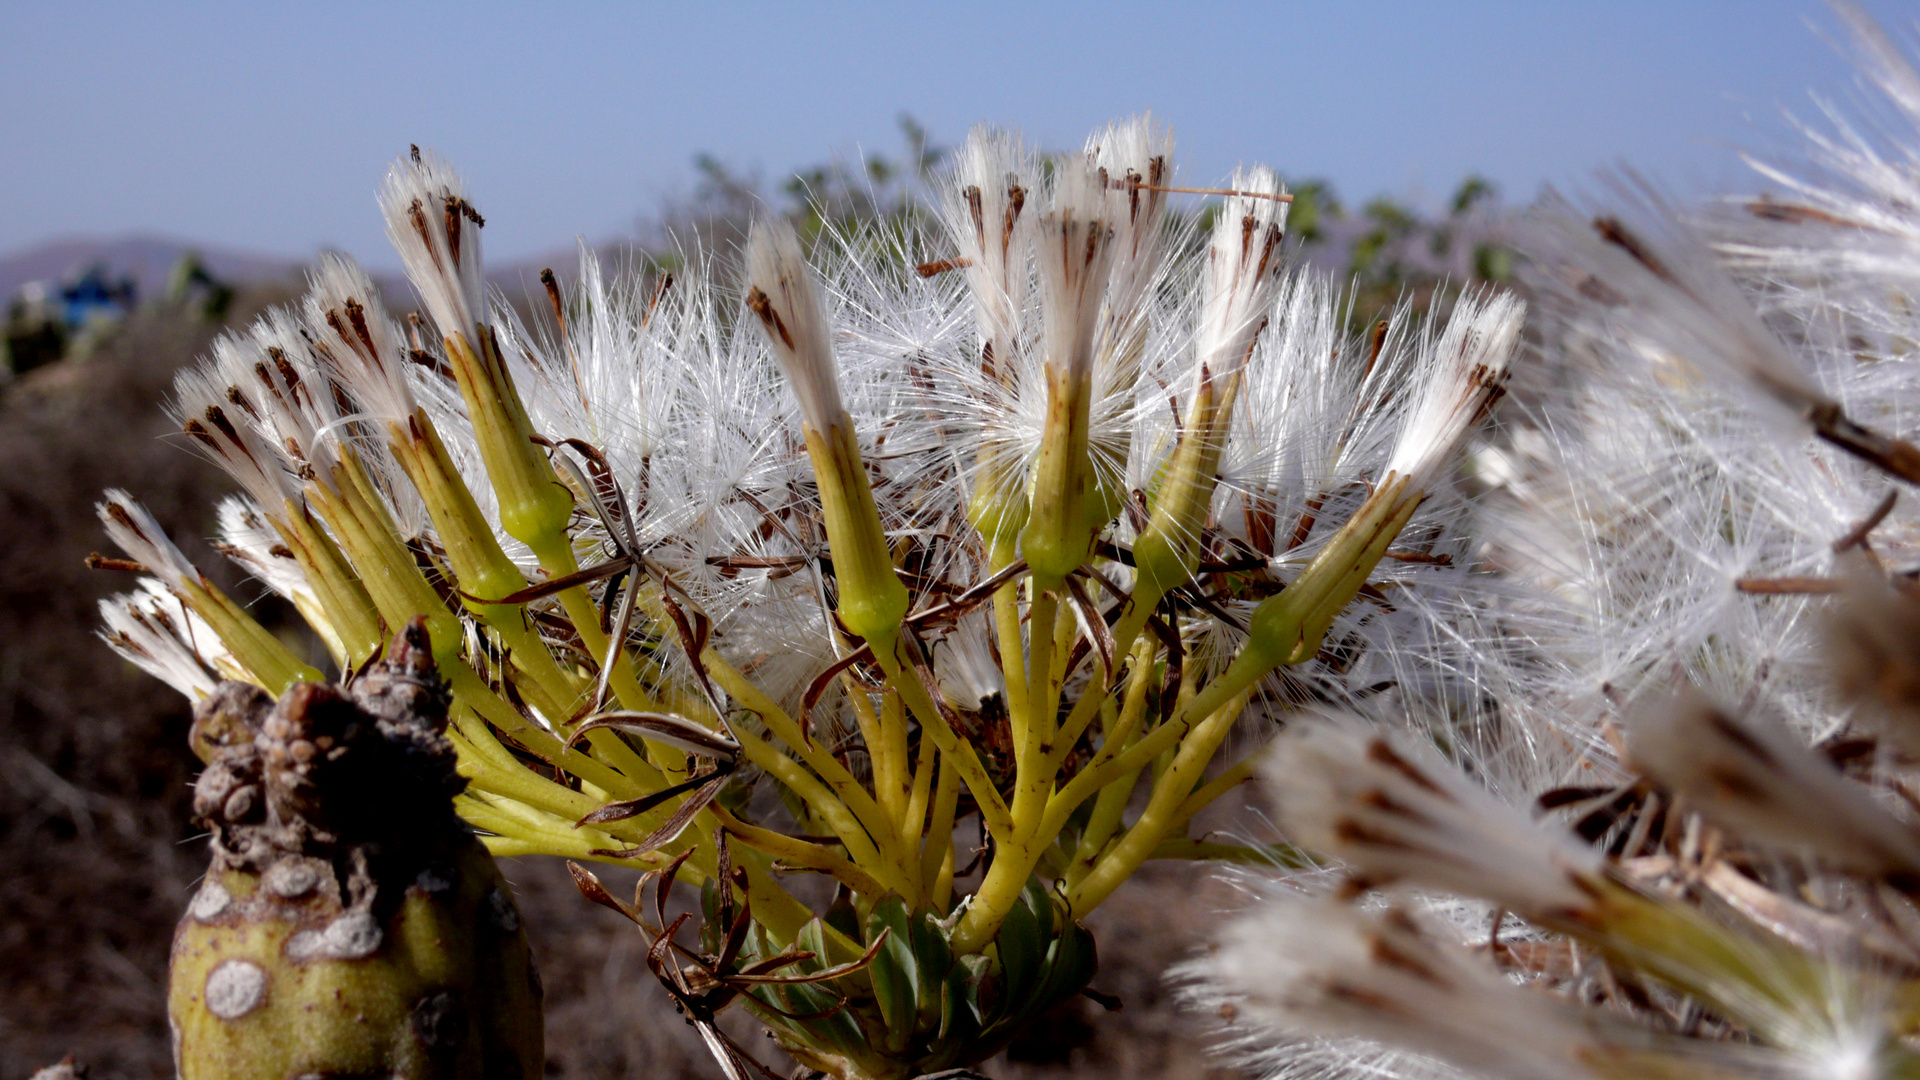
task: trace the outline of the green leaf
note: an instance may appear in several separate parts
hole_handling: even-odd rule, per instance
[[[973,1035],[981,1030],[987,1019],[987,1010],[982,1004],[982,995],[993,992],[992,963],[984,956],[975,954],[958,958],[948,973],[942,995],[942,1017],[937,1041],[943,1044],[951,1042],[970,1042]]]
[[[1043,940],[1051,939],[1055,931],[1055,909],[1051,893],[1046,881],[1038,876],[1029,880],[1022,894],[1022,902],[1031,906],[1035,914],[1035,921]]]
[[[776,1016],[767,1018],[771,1025],[801,1034],[809,1042],[831,1053],[850,1056],[866,1047],[867,1042],[850,1009],[843,1009],[833,1015],[819,1019],[791,1020]],[[844,1000],[841,991],[831,984],[786,984],[779,987],[788,1012],[804,1015],[825,1012]],[[823,923],[816,917],[807,923],[796,937],[795,948],[815,953],[811,959],[793,965],[798,973],[811,974],[830,966]]]
[[[946,932],[939,924],[933,908],[924,906],[913,913],[910,924],[911,945],[918,977],[919,1008],[921,1020],[930,1024],[935,1018],[935,1011],[941,1008],[943,988],[954,965],[952,951]]]
[[[1064,929],[1050,947],[1047,974],[1026,1011],[1037,1016],[1079,993],[1092,980],[1097,968],[1097,954],[1094,936],[1080,924],[1064,920]]]
[[[1036,882],[1030,882],[1006,916],[995,939],[1000,961],[1002,980],[995,1015],[1005,1016],[1019,1009],[1037,986],[1045,959],[1048,935],[1051,928],[1051,904]]]
[[[889,935],[869,970],[875,999],[888,1029],[885,1041],[890,1051],[904,1050],[912,1036],[919,1009],[919,978],[912,940],[911,917],[899,894],[889,893],[874,904],[867,920],[867,939],[869,943],[878,941],[882,933]]]
[[[844,890],[839,890],[827,910],[824,917],[826,925],[845,935],[850,941],[861,942],[863,939],[860,916],[852,901],[851,894]]]

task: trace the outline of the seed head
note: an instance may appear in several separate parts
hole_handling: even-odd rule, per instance
[[[468,201],[464,181],[441,159],[430,150],[397,160],[391,167],[379,198],[389,236],[441,335],[468,334],[486,314],[485,287],[481,269],[480,231],[485,221]]]

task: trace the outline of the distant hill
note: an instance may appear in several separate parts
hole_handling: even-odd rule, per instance
[[[198,252],[209,273],[226,281],[249,282],[294,276],[303,264],[298,260],[150,236],[136,236],[112,239],[72,238],[54,240],[0,258],[0,303],[12,297],[24,284],[37,280],[63,281],[97,263],[105,263],[111,279],[129,275],[135,281],[139,300],[157,298],[166,288],[168,276],[182,255],[190,251]]]
[[[158,299],[164,292],[170,272],[185,253],[197,252],[211,275],[231,283],[243,283],[300,278],[312,261],[150,236],[118,238],[63,238],[0,256],[0,316],[4,316],[4,306],[26,283],[37,280],[66,281],[97,263],[106,263],[110,281],[129,275],[136,283],[138,301]],[[576,248],[560,247],[544,256],[489,264],[487,275],[490,284],[512,297],[539,291],[539,269],[552,266],[564,280],[571,279],[579,259]],[[413,292],[399,275],[376,271],[371,275],[382,291],[402,305],[411,305]],[[625,265],[627,242],[602,244],[602,257],[612,259],[612,265]]]

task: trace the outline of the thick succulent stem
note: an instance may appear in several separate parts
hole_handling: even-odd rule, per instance
[[[402,1075],[419,1080],[517,1080],[538,1075],[544,1065],[540,986],[512,896],[486,849],[454,813],[452,798],[464,788],[446,731],[449,700],[431,658],[423,619],[414,621],[391,643],[385,655],[342,686],[300,682],[275,702],[251,684],[226,683],[196,708],[194,744],[210,764],[195,787],[195,813],[213,832],[213,865],[175,935],[169,999],[177,1068],[184,1080],[311,1075]]]

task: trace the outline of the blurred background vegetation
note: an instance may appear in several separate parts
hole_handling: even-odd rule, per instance
[[[187,706],[176,694],[121,662],[93,637],[98,599],[133,582],[83,567],[87,554],[104,546],[91,506],[105,486],[127,487],[153,510],[197,563],[236,595],[251,598],[269,626],[296,633],[275,602],[206,546],[223,477],[178,445],[160,408],[176,371],[206,352],[214,335],[300,293],[298,269],[216,273],[202,257],[183,253],[153,297],[145,297],[107,250],[93,261],[19,287],[6,299],[5,364],[0,367],[0,615],[8,628],[0,648],[0,1080],[19,1079],[71,1052],[93,1067],[95,1080],[172,1075],[162,990],[172,928],[207,858],[187,820],[196,761],[186,749]],[[1206,913],[1227,901],[1225,886],[1195,887],[1189,867],[1145,872],[1096,915],[1104,955],[1096,987],[1123,1000],[1117,1013],[1080,999],[988,1067],[998,1077],[1188,1077],[1214,1074],[1204,1054],[1204,1019],[1177,1016],[1159,977],[1197,938]],[[519,860],[506,869],[520,891],[548,989],[550,1077],[713,1076],[715,1068],[645,970],[643,943],[627,926],[579,900],[559,863]],[[1291,177],[1293,259],[1352,281],[1356,330],[1402,299],[1421,311],[1475,282],[1505,283],[1513,260],[1499,240],[1509,214],[1488,182],[1469,176],[1437,210],[1379,197],[1350,210],[1327,179]],[[631,237],[607,244],[638,265],[670,270],[694,246],[729,253],[761,206],[792,215],[810,233],[831,224],[912,227],[925,215],[930,179],[947,152],[908,116],[900,118],[900,152],[836,158],[772,181],[702,154],[692,199],[648,214]],[[491,276],[512,294],[537,277],[538,267],[501,266]],[[734,1032],[750,1047],[768,1049],[744,1016]],[[401,310],[412,298],[394,281],[385,285]],[[1197,200],[1186,212],[1204,219],[1213,208]]]

